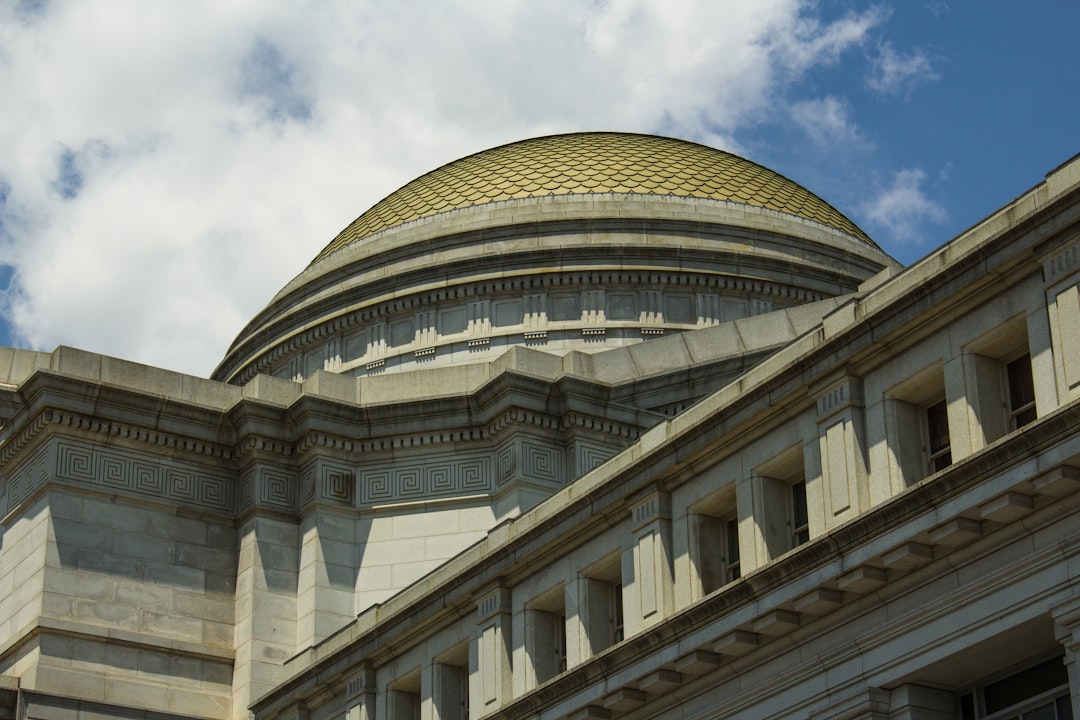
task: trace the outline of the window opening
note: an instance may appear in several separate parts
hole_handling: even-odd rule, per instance
[[[728,583],[741,578],[741,571],[738,528],[738,518],[728,520],[726,524],[726,539],[727,561],[726,572]]]
[[[959,717],[963,720],[1073,720],[1069,693],[1068,676],[1062,657],[1058,656],[994,681],[975,685],[959,697]]]
[[[939,471],[949,466],[952,460],[946,401],[942,400],[926,408],[926,417],[928,440],[928,469],[931,474]]]
[[[623,594],[623,587],[621,583],[617,583],[612,586],[610,615],[611,619],[612,627],[611,639],[613,644],[620,642],[625,638],[624,627]]]
[[[1017,429],[1035,420],[1036,414],[1033,377],[1030,354],[1026,354],[1007,364],[1006,371],[1009,395],[1010,415],[1011,429]]]
[[[791,548],[797,547],[809,541],[808,514],[805,480],[799,480],[791,485]]]

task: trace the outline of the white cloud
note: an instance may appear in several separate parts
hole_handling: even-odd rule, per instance
[[[888,95],[906,95],[917,85],[936,80],[940,77],[934,69],[930,59],[923,50],[917,49],[908,54],[899,53],[886,41],[878,47],[878,53],[871,65],[867,83],[870,88],[880,93]]]
[[[730,147],[735,131],[770,111],[793,79],[860,43],[883,16],[875,10],[829,23],[815,18],[811,5],[794,0],[720,1],[701,0],[525,3],[474,0],[415,4],[332,0],[312,5],[255,0],[149,3],[136,0],[0,4],[0,86],[5,89],[0,124],[0,263],[16,268],[2,311],[27,342],[45,350],[62,343],[190,372],[208,373],[242,325],[343,227],[382,196],[429,169],[473,151],[532,135],[584,129],[659,131]],[[831,132],[827,114],[818,131]]]
[[[790,112],[793,120],[811,139],[816,145],[829,146],[862,142],[858,129],[850,117],[850,110],[844,101],[833,96],[823,98],[798,102],[792,105]]]
[[[922,187],[926,175],[921,169],[906,169],[895,173],[891,185],[885,189],[862,210],[871,223],[884,231],[893,241],[921,246],[923,242],[922,228],[926,223],[940,224],[948,220],[944,207],[926,195]]]

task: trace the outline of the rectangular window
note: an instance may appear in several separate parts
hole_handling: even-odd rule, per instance
[[[791,504],[789,516],[791,527],[791,541],[790,545],[793,549],[809,541],[808,513],[805,480],[801,479],[791,484],[790,489]]]
[[[810,525],[810,509],[807,503],[805,461],[802,445],[795,445],[753,470],[754,522],[760,528],[769,559],[775,558],[809,541],[811,536]]]
[[[567,666],[566,618],[564,585],[559,585],[538,597],[527,606],[526,631],[526,651],[531,662],[536,686],[540,685],[566,670]]]
[[[567,626],[565,612],[556,618],[553,629],[554,636],[552,640],[555,650],[555,660],[558,674],[566,671],[567,667],[566,628]]]
[[[621,583],[616,583],[611,588],[611,601],[609,610],[611,627],[611,642],[614,644],[622,641],[625,637],[624,626],[623,593],[623,587]]]
[[[726,551],[727,555],[726,570],[727,581],[731,582],[740,578],[741,574],[738,528],[738,521],[736,517],[727,521],[726,526]]]
[[[620,552],[615,551],[582,571],[578,584],[579,591],[578,614],[583,632],[583,645],[579,646],[580,660],[597,654],[624,639],[624,624],[623,593]]]
[[[435,707],[437,717],[441,720],[468,720],[469,711],[468,662],[469,649],[467,641],[441,655],[434,663],[433,676],[432,700]]]
[[[733,482],[699,501],[689,508],[689,542],[690,558],[700,584],[700,596],[707,595],[741,577],[738,538],[738,521],[736,515],[735,487]]]
[[[1008,388],[1011,429],[1017,429],[1035,420],[1036,414],[1034,391],[1034,386],[1030,355],[1026,354],[1006,364],[1006,372]]]
[[[421,682],[419,669],[416,669],[393,682],[388,688],[388,716],[394,720],[419,720],[421,701]]]
[[[961,720],[1072,720],[1067,671],[1062,656],[1041,662],[1009,675],[988,682],[977,684],[963,692],[958,699]]]
[[[928,407],[925,412],[926,422],[928,465],[928,473],[932,474],[949,466],[952,462],[950,439],[946,401],[942,400]]]

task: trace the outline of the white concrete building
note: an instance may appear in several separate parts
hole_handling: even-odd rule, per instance
[[[591,132],[535,139],[485,151],[435,170],[387,197],[351,224],[243,330],[209,381],[63,347],[49,353],[0,349],[0,509],[0,715],[21,718],[538,718],[1071,718],[1080,713],[1080,248],[1080,159],[1058,167],[1044,182],[905,271],[835,208],[783,177],[727,153],[667,138]]]

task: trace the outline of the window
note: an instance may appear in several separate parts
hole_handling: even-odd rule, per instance
[[[388,716],[394,720],[419,720],[420,716],[421,703],[420,699],[421,685],[420,670],[418,668],[395,681],[389,686],[388,701]]]
[[[527,606],[526,650],[531,663],[536,685],[544,683],[567,669],[567,655],[565,598],[563,585],[560,585],[544,593]]]
[[[965,382],[964,390],[967,407],[973,416],[969,424],[972,430],[972,449],[977,450],[1036,419],[1035,390],[1025,317],[1019,314],[964,346],[963,362]]]
[[[738,533],[738,518],[732,518],[727,521],[725,525],[726,531],[726,538],[725,548],[727,556],[726,578],[729,583],[741,577],[740,562],[739,538]]]
[[[774,558],[809,541],[811,536],[810,527],[810,510],[807,500],[803,450],[801,445],[795,445],[761,466],[754,469],[755,480],[754,521],[760,527],[769,558]]]
[[[790,547],[794,548],[809,542],[809,526],[805,479],[800,479],[790,484],[790,500],[789,521],[791,526]]]
[[[1009,416],[1011,429],[1017,429],[1035,420],[1036,414],[1033,377],[1030,354],[1025,354],[1006,365],[1006,372],[1009,400]]]
[[[580,591],[579,616],[582,622],[584,644],[581,648],[582,659],[587,656],[595,655],[614,644],[622,641],[625,636],[620,552],[615,552],[583,570],[579,582]]]
[[[1072,720],[1067,671],[1062,656],[1040,662],[1014,673],[979,684],[962,692],[958,698],[960,720]]]
[[[925,411],[928,474],[932,474],[949,466],[952,462],[951,448],[946,401],[942,400],[927,407]]]
[[[616,583],[611,587],[609,611],[611,630],[611,644],[615,644],[622,641],[625,636],[624,621],[623,598],[623,587],[621,583]]]
[[[949,465],[953,459],[945,389],[943,364],[939,361],[929,365],[887,391],[884,404],[886,416],[886,437],[892,463],[890,469],[896,490],[912,485]]]
[[[740,565],[738,523],[736,513],[735,484],[732,483],[691,506],[689,520],[691,561],[700,583],[702,597],[741,577]]]
[[[441,720],[468,720],[469,714],[468,663],[468,643],[462,643],[437,659],[434,668],[433,699],[437,717]]]

